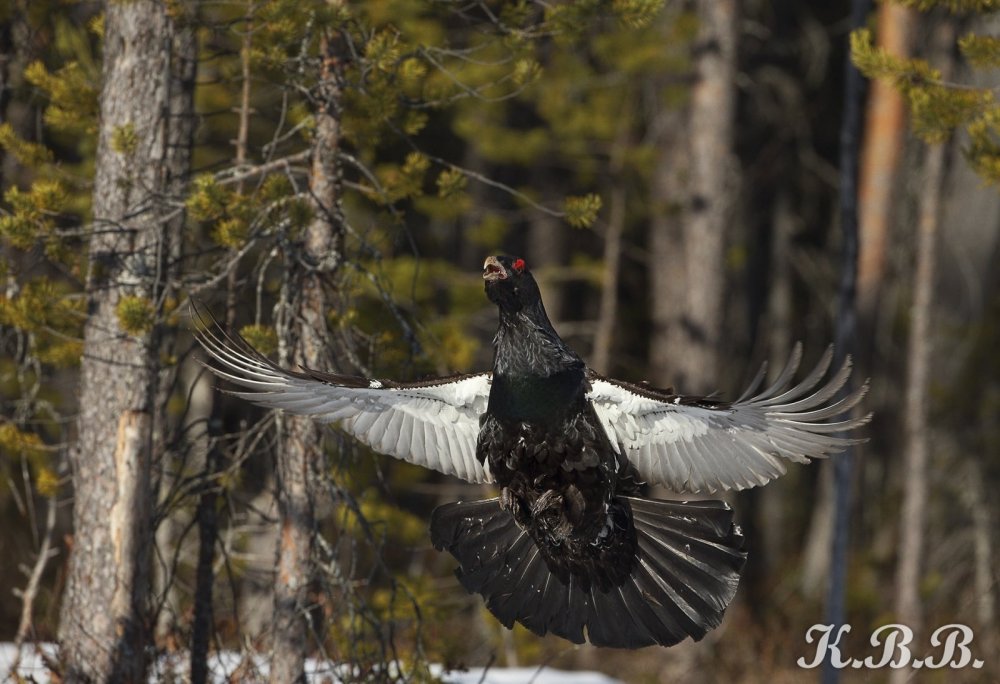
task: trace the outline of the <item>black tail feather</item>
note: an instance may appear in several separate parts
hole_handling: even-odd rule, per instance
[[[444,505],[435,510],[430,524],[434,547],[451,552],[461,564],[456,574],[466,590],[483,595],[490,610],[509,629],[516,620],[540,635],[550,632],[579,644],[587,640],[598,646],[634,648],[656,644],[670,646],[690,636],[698,640],[720,623],[725,609],[734,596],[745,557],[740,530],[732,524],[732,510],[722,501],[676,502],[622,497],[631,507],[640,555],[628,580],[604,593],[593,583],[575,582],[572,574],[566,584],[551,572],[531,537],[499,506],[498,499]]]

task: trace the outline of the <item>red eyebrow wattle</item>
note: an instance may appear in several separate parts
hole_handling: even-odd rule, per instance
[[[513,263],[513,268],[517,271],[522,273],[526,265],[524,260],[518,257]]]

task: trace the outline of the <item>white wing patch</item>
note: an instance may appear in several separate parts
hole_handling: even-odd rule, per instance
[[[813,372],[796,385],[790,384],[801,359],[801,346],[797,346],[784,370],[769,388],[753,397],[763,381],[764,368],[741,398],[729,405],[661,393],[603,378],[592,378],[589,396],[611,442],[620,449],[647,483],[663,485],[679,493],[714,492],[721,489],[741,489],[761,485],[785,473],[786,461],[802,462],[840,452],[850,444],[865,441],[835,435],[867,423],[871,414],[834,423],[818,422],[845,414],[856,405],[867,392],[867,384],[840,400],[830,401],[846,382],[851,370],[849,359],[825,384],[815,389],[830,367],[833,349],[828,349]]]
[[[339,427],[376,451],[474,483],[492,482],[489,470],[475,458],[480,416],[487,408],[491,375],[484,373],[425,383],[402,384],[317,373],[288,371],[277,366],[241,340],[234,339],[217,329],[207,328],[197,334],[198,341],[218,364],[209,367],[216,375],[248,390],[230,393],[263,406],[312,417],[321,423],[338,423]]]

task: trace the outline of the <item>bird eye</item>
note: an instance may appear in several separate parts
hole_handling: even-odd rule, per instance
[[[523,273],[526,266],[524,259],[519,258],[514,261],[512,265],[515,270],[519,273]]]

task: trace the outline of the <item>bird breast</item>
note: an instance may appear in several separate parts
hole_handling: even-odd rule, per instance
[[[585,401],[581,400],[580,410],[571,412],[552,422],[505,421],[488,412],[483,417],[476,455],[488,465],[497,485],[503,489],[501,500],[522,527],[535,530],[557,543],[569,536],[590,542],[606,524],[607,509],[614,487],[613,459],[607,441],[595,419],[589,419]]]

